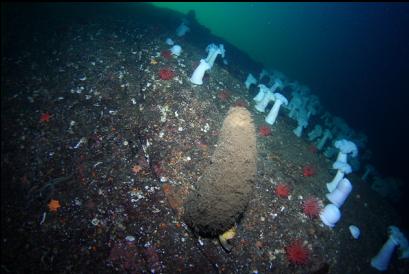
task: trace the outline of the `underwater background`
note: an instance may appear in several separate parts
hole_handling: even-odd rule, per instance
[[[405,3],[155,3],[1,3],[2,54],[1,91],[1,176],[2,272],[9,273],[96,273],[375,273],[386,268],[391,273],[406,273],[408,266],[408,220],[407,216],[409,132],[409,5]]]

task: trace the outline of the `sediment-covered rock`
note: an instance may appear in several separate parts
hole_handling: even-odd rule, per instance
[[[256,160],[257,156],[256,141],[256,132],[250,112],[244,108],[240,107],[234,107],[229,110],[228,114],[223,123],[216,149],[212,157],[211,163],[199,180],[197,189],[190,194],[186,201],[184,219],[187,224],[197,233],[202,235],[211,237],[216,236],[231,228],[244,212],[251,197],[256,173]]]

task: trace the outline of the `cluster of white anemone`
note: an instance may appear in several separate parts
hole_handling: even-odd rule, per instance
[[[211,69],[213,66],[216,59],[218,55],[221,55],[223,59],[225,56],[225,51],[223,43],[218,46],[212,43],[213,44],[208,45],[205,52],[209,53],[205,59],[201,59],[200,62],[198,66],[193,73],[190,79],[191,83],[195,84],[196,85],[202,85],[203,83],[203,78],[206,71]]]
[[[259,90],[257,95],[252,99],[256,102],[255,109],[260,112],[265,112],[266,107],[270,102],[274,101],[273,106],[268,114],[265,118],[266,123],[273,125],[275,122],[279,112],[281,105],[285,105],[289,103],[283,94],[274,91],[283,88],[283,83],[280,79],[276,79],[273,85],[269,89],[263,84],[258,84]]]

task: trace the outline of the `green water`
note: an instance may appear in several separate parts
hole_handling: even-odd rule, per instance
[[[255,60],[262,63],[267,67],[271,67],[282,71],[292,78],[313,85],[317,82],[317,71],[325,74],[329,70],[335,70],[332,75],[336,74],[337,80],[341,83],[348,81],[347,72],[352,64],[356,70],[366,70],[365,65],[379,65],[379,58],[384,58],[380,51],[387,49],[398,48],[400,43],[394,39],[390,39],[393,33],[400,35],[403,31],[396,28],[403,23],[398,14],[401,8],[398,4],[390,5],[383,3],[246,3],[177,3],[159,2],[153,4],[159,7],[164,7],[179,11],[186,14],[190,10],[194,10],[198,21],[210,29],[213,34],[220,36],[246,52]],[[331,86],[320,83],[324,89]]]
[[[197,19],[202,24],[209,28],[214,34],[222,37],[236,46],[240,49],[246,51],[253,58],[257,61],[268,64],[281,63],[285,60],[285,55],[271,54],[274,52],[281,52],[292,47],[287,43],[288,39],[280,39],[280,38],[291,34],[288,24],[284,24],[283,22],[291,7],[287,4],[261,3],[254,4],[250,3],[165,3],[153,3],[157,6],[170,8],[186,14],[190,10],[195,10]],[[292,23],[293,27],[296,27],[297,23]],[[277,58],[281,59],[279,62]]]
[[[292,77],[308,74],[314,63],[321,63],[317,59],[326,57],[325,64],[334,61],[328,58],[337,58],[341,49],[351,51],[354,36],[371,32],[373,25],[364,23],[372,18],[365,18],[366,7],[358,4],[291,3],[173,3],[161,2],[154,5],[173,9],[185,13],[191,10],[195,10],[198,21],[210,29],[214,34],[222,37],[246,52],[257,61],[261,62],[267,66],[277,68],[288,73],[297,73]],[[364,49],[365,45],[374,44],[377,37],[372,37],[359,46],[355,45],[354,52],[349,52],[352,54]],[[293,68],[297,66],[297,71]]]

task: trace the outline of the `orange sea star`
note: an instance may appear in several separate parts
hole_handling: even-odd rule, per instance
[[[57,212],[57,211],[61,206],[58,200],[56,200],[52,199],[49,203],[48,206],[50,211],[53,212]]]
[[[135,165],[132,167],[132,171],[134,174],[138,174],[142,169],[143,168],[139,165]]]

